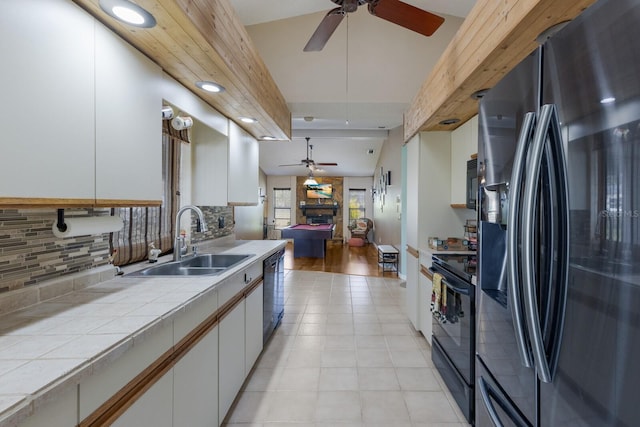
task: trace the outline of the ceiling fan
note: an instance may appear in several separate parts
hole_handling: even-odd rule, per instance
[[[444,18],[398,0],[330,0],[340,6],[329,11],[317,28],[304,48],[305,52],[322,50],[329,39],[347,13],[355,12],[360,5],[368,4],[368,11],[373,15],[426,36],[431,36],[444,21]]]
[[[300,163],[292,164],[279,165],[280,167],[293,166],[304,166],[308,168],[313,171],[320,171],[319,166],[337,166],[338,164],[334,162],[315,162],[312,158],[312,152],[313,146],[309,144],[310,137],[306,137],[307,150],[307,154],[306,158],[301,160]]]

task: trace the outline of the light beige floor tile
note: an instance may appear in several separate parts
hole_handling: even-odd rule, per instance
[[[356,323],[354,326],[354,333],[357,335],[383,335],[383,330],[380,323]]]
[[[357,363],[359,367],[393,367],[393,365],[389,353],[386,349],[382,350],[374,349],[363,349],[357,349]]]
[[[402,390],[409,391],[442,391],[442,388],[435,375],[432,369],[428,368],[396,368],[396,374]]]
[[[379,321],[378,315],[374,313],[367,313],[363,314],[355,313],[353,315],[354,323],[357,324],[359,323],[367,325],[367,324],[378,323]]]
[[[315,415],[318,392],[304,391],[277,391],[271,396],[270,406],[266,421],[269,422],[304,422],[309,423],[315,421]]]
[[[424,368],[429,367],[423,353],[421,350],[414,349],[398,350],[390,349],[391,356],[392,362],[395,367],[414,367],[418,368],[422,367]]]
[[[305,313],[301,319],[301,323],[319,324],[323,324],[327,322],[328,316],[327,314],[323,314]]]
[[[336,349],[351,350],[355,350],[356,346],[355,336],[341,335],[334,335],[332,336],[327,336],[324,347],[325,350]]]
[[[388,346],[390,350],[415,350],[420,349],[416,341],[413,337],[409,336],[385,335]]]
[[[319,422],[337,421],[358,422],[362,419],[359,393],[354,391],[321,391],[318,395],[318,399],[316,409],[315,420]]]
[[[369,391],[373,390],[382,391],[395,391],[400,390],[400,386],[394,368],[358,368],[358,383],[360,390],[365,390]]]
[[[367,335],[355,335],[357,349],[382,349],[387,350],[387,342],[384,336],[380,335],[379,336]]]
[[[343,304],[333,304],[328,307],[327,312],[327,313],[332,314],[341,314],[352,313],[353,309],[350,303],[350,301],[347,305],[347,303]]]
[[[325,349],[321,354],[321,367],[356,367],[356,351],[351,349],[343,350],[329,349]]]
[[[319,390],[324,391],[355,391],[359,390],[358,379],[358,372],[356,368],[321,368],[320,373],[319,386]]]
[[[248,379],[245,386],[245,391],[272,391],[277,389],[277,386],[283,371],[282,368],[273,369],[271,368],[264,368],[256,367]]]
[[[387,422],[389,426],[393,426],[397,423],[407,422],[410,421],[408,410],[401,392],[395,391],[363,391],[360,393],[362,405],[363,421],[366,423],[372,422],[383,423]]]
[[[293,343],[293,348],[298,349],[304,348],[305,349],[322,350],[325,344],[326,338],[325,336],[296,336],[296,337]]]
[[[327,323],[332,324],[348,324],[352,325],[353,323],[353,314],[349,313],[338,313],[329,315],[328,314]]]
[[[412,422],[423,422],[428,419],[431,422],[460,422],[449,401],[443,392],[432,392],[411,391],[403,393]]]
[[[320,368],[288,368],[281,373],[277,386],[278,391],[290,391],[294,390],[307,391],[314,391],[318,389],[319,382]]]
[[[323,305],[315,304],[308,304],[306,307],[305,314],[326,314],[328,313],[329,305],[327,304],[321,304]]]
[[[354,335],[354,328],[352,324],[336,323],[327,323],[326,334],[327,336],[344,335]]]
[[[301,323],[298,330],[298,335],[312,335],[316,336],[321,335],[327,335],[327,327],[326,323]]]
[[[265,420],[269,410],[269,405],[270,393],[266,392],[243,392],[237,402],[233,411],[228,418],[228,423],[260,423]]]
[[[382,323],[382,328],[384,335],[391,336],[411,336],[416,335],[412,329],[408,324],[404,323]]]

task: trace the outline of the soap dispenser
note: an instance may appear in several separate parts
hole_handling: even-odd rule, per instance
[[[158,256],[160,255],[161,251],[160,249],[156,249],[155,246],[154,242],[149,243],[149,250],[148,257],[149,263],[154,263],[158,261]]]

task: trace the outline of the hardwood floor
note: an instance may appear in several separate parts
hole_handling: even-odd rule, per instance
[[[285,269],[309,271],[316,271],[340,273],[355,275],[383,277],[397,277],[396,272],[382,272],[377,263],[377,250],[375,245],[370,243],[362,247],[351,247],[344,245],[339,241],[329,241],[327,244],[327,253],[325,258],[293,257],[293,243],[288,242],[285,251]]]

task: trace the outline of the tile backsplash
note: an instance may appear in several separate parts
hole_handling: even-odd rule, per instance
[[[191,239],[193,243],[200,243],[207,240],[215,239],[231,235],[234,231],[234,222],[233,207],[225,206],[199,206],[203,213],[208,226],[208,231],[204,233],[200,233],[196,232],[196,223],[197,217],[196,215],[192,215]]]
[[[62,239],[54,236],[51,227],[57,219],[56,209],[0,209],[0,293],[22,288],[65,275],[108,264],[109,246],[109,234],[76,237]],[[109,215],[109,209],[75,209],[67,211],[76,216],[94,216]]]
[[[82,236],[61,239],[54,236],[51,227],[57,219],[57,211],[53,209],[0,209],[0,293],[21,289],[70,274],[80,272],[108,264],[109,248],[109,234]],[[204,235],[200,233],[192,233],[194,243],[232,235],[234,231],[233,207],[222,206],[220,207],[201,207],[210,228]],[[69,209],[65,211],[74,216],[98,216],[110,214],[110,208],[97,209]]]

